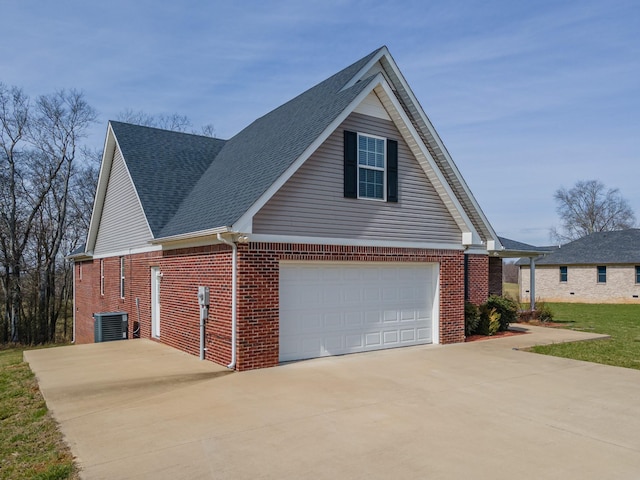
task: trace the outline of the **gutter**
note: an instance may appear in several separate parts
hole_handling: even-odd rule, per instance
[[[237,293],[238,259],[237,244],[233,241],[231,241],[223,237],[221,233],[217,233],[217,239],[221,242],[231,246],[232,250],[232,328],[231,363],[226,366],[230,369],[235,369],[237,356],[236,348],[237,338]]]

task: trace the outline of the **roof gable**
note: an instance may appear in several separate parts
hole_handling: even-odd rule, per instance
[[[153,243],[203,236],[208,232],[233,230],[251,233],[251,218],[311,155],[343,120],[374,93],[383,103],[368,106],[389,114],[463,233],[463,244],[478,246],[485,242],[485,248],[500,247],[500,243],[390,55],[386,47],[382,47],[255,121],[228,141],[114,122],[110,123],[102,168],[109,174],[109,149],[114,150],[116,143],[121,149],[153,236]],[[95,239],[106,188],[102,170],[87,244],[88,251]]]
[[[155,238],[175,214],[179,206],[224,146],[225,141],[220,139],[111,121],[111,126],[128,167],[150,227]]]
[[[227,142],[219,155],[185,199],[173,218],[161,232],[162,238],[205,230],[214,227],[233,225],[280,176],[289,168],[364,89],[369,82],[364,81],[346,90],[341,90],[345,83],[369,61],[376,51],[255,121]]]

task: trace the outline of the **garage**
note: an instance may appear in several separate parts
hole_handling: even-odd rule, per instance
[[[287,361],[352,353],[437,342],[438,306],[438,263],[371,263],[281,262],[280,267],[279,294],[280,310],[279,361]]]

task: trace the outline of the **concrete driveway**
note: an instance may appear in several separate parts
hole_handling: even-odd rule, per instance
[[[458,345],[413,347],[293,363],[275,368],[237,373],[144,339],[24,352],[37,377],[44,395],[88,479],[150,478],[155,479],[512,479],[640,479],[640,371],[605,366],[532,354],[513,349],[527,345],[598,337],[590,334],[529,327],[530,334]]]

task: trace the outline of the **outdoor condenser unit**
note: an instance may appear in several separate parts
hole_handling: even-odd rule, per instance
[[[93,314],[94,320],[94,341],[97,343],[128,339],[128,314],[125,312],[107,312],[105,313],[97,313]]]

